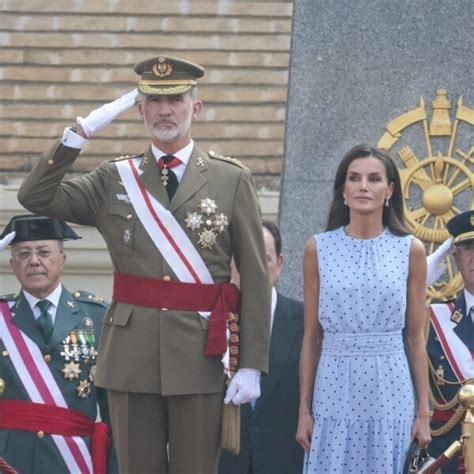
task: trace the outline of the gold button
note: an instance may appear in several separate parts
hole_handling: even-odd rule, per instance
[[[48,161],[48,165],[52,166],[54,163],[55,162],[51,159],[49,160]]]
[[[171,281],[171,277],[167,275],[163,277],[163,280],[166,281]]]
[[[163,312],[164,311],[168,311],[168,308],[161,308]]]
[[[46,354],[45,356],[44,354],[44,359],[46,362],[50,362],[51,360],[51,356],[50,354]]]
[[[212,222],[209,218],[206,222],[206,225],[210,226],[212,223]]]
[[[46,434],[42,431],[38,431],[37,433],[37,437],[41,439],[43,439],[45,435]]]
[[[131,214],[127,214],[126,218],[129,220],[132,219],[133,215],[134,214],[129,213]]]
[[[2,353],[2,354],[4,357],[8,357],[9,354],[7,350],[4,350]]]
[[[444,360],[445,358],[444,354],[443,356],[442,354],[440,357],[441,360]]]
[[[76,298],[80,297],[80,292],[78,291],[74,293],[74,295]]]

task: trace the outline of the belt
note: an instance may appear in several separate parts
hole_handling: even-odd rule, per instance
[[[38,431],[65,436],[91,436],[91,445],[93,470],[94,474],[105,474],[107,467],[107,457],[110,441],[108,435],[109,429],[107,424],[103,422],[96,423],[85,415],[77,411],[57,406],[18,400],[0,400],[0,429],[20,430],[33,432]]]
[[[186,283],[175,281],[167,281],[162,279],[137,276],[123,273],[114,272],[113,301],[127,303],[133,305],[146,307],[163,308],[182,311],[211,311],[210,315],[205,353],[208,356],[220,355],[226,352],[227,346],[226,332],[228,313],[238,313],[240,304],[240,293],[237,287],[232,283],[214,284]]]

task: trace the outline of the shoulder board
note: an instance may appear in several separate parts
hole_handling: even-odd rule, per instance
[[[128,155],[123,155],[108,161],[113,162],[114,162],[126,160],[134,158],[142,157],[144,154],[144,152],[141,152],[143,153]]]
[[[83,302],[95,304],[99,305],[103,307],[107,307],[108,303],[101,297],[89,292],[80,290],[79,291],[75,291],[73,294],[74,299],[78,301]]]
[[[228,156],[224,156],[211,150],[212,151],[208,151],[208,155],[212,158],[221,160],[238,166],[242,168],[246,168],[246,167],[242,162],[237,159]]]
[[[2,295],[0,297],[0,301],[15,301],[18,297],[18,295],[14,293],[10,294]]]

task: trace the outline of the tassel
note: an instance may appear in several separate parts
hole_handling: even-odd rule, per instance
[[[231,403],[227,404],[224,404],[223,410],[222,421],[221,448],[226,450],[235,455],[238,455],[240,451],[240,406]]]

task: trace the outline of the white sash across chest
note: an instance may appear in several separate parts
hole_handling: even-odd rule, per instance
[[[474,378],[474,360],[469,349],[453,330],[456,326],[455,322],[451,321],[452,312],[455,306],[451,304],[431,304],[431,318],[433,327],[449,363],[460,383],[462,383],[466,380]]]
[[[205,263],[197,250],[181,226],[170,211],[164,208],[144,187],[139,178],[139,168],[140,158],[134,158],[115,163],[123,184],[138,217],[156,247],[181,282],[192,283],[213,283],[213,279]]]
[[[45,404],[68,408],[67,403],[55,379],[38,346],[25,334],[13,324],[9,303],[0,302],[0,338],[3,342],[15,370],[32,402]],[[65,436],[53,434],[51,436],[70,472],[80,472],[84,474],[89,474],[93,473],[91,455],[83,439],[77,436]]]

